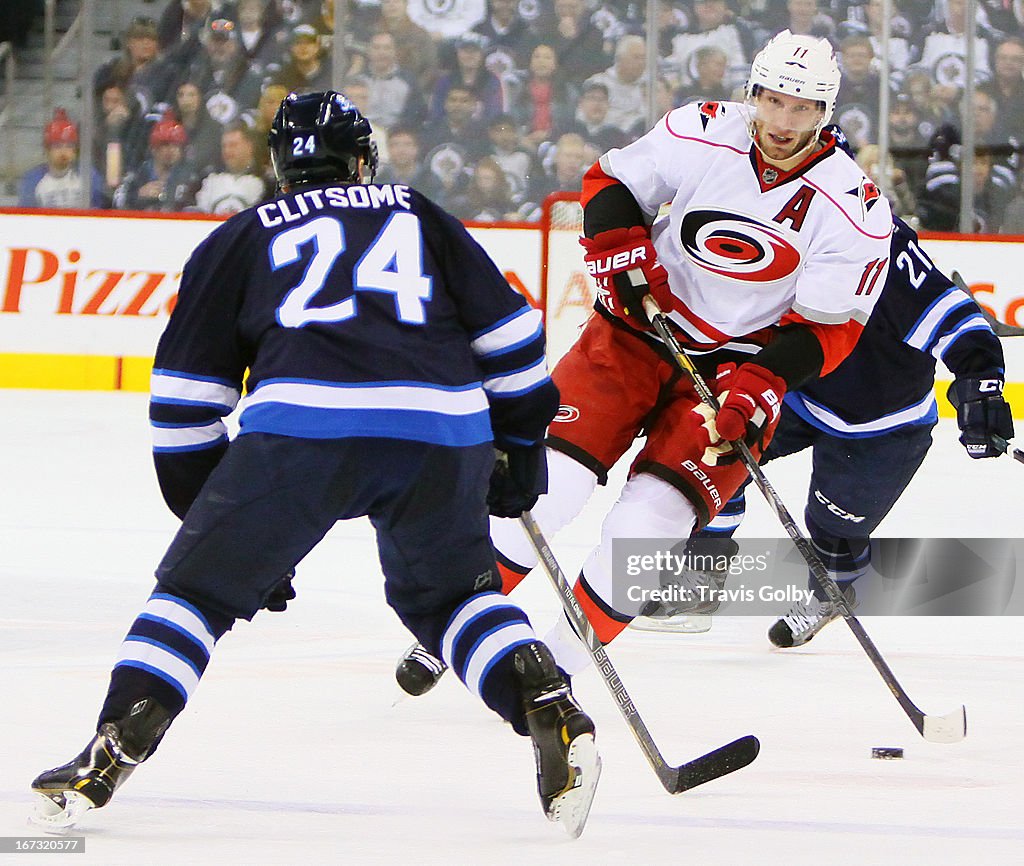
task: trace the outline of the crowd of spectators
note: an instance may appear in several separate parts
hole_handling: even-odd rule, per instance
[[[645,2],[635,0],[236,0],[167,0],[159,19],[135,18],[123,34],[123,49],[96,72],[96,145],[92,157],[103,207],[232,213],[274,193],[265,139],[274,111],[285,94],[330,88],[334,48],[340,46],[344,92],[373,122],[381,158],[380,179],[414,184],[465,221],[537,220],[544,195],[556,190],[579,190],[582,173],[601,153],[632,141],[647,129],[648,88],[654,86],[658,114],[689,101],[739,99],[753,53],[781,28],[830,39],[844,74],[834,114],[870,174],[886,173],[896,211],[925,229],[956,230],[959,219],[961,98],[966,79],[966,0],[900,0],[890,21],[888,116],[892,162],[883,169],[878,161],[883,0],[678,0],[659,3],[658,75],[652,86],[646,73]],[[1024,201],[1017,143],[1024,139],[1024,0],[979,0],[976,28],[976,91],[972,102],[980,157],[974,162],[975,230],[1024,232]],[[78,169],[50,157],[66,146],[75,125],[61,114],[61,135],[47,135],[47,165],[33,170],[42,187],[23,184],[23,205],[53,206],[57,189],[66,201],[68,184],[53,181]],[[335,33],[335,2],[342,3],[343,32]]]

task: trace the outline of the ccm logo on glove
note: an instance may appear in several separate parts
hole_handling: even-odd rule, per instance
[[[1002,394],[1004,385],[1003,381],[999,379],[979,379],[977,382],[977,391],[980,393],[989,393]]]

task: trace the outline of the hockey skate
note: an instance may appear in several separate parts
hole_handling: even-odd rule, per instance
[[[778,620],[769,630],[768,635],[770,642],[779,648],[790,648],[806,644],[823,628],[830,622],[842,615],[840,611],[831,601],[819,599],[815,593],[808,602],[797,602],[782,619]],[[842,591],[851,609],[856,607],[856,593],[851,583]]]
[[[114,793],[149,754],[170,723],[171,716],[153,699],[146,698],[137,702],[123,719],[102,724],[93,739],[76,759],[64,765],[41,773],[32,783],[32,790],[39,795],[32,821],[49,833],[64,833],[76,824],[88,810],[105,806]]]
[[[601,760],[596,748],[594,724],[574,700],[568,682],[556,665],[547,646],[537,640],[516,649],[514,657],[514,670],[520,686],[528,729],[533,743],[536,762],[538,792],[548,820],[560,823],[574,839],[581,835],[594,797],[601,769]]]
[[[663,589],[673,590],[678,600],[661,602],[650,601],[641,610],[640,615],[631,622],[631,627],[640,631],[682,633],[703,633],[711,630],[712,616],[721,605],[720,593],[724,588],[728,573],[729,563],[739,550],[738,544],[731,539],[705,539],[699,547],[691,541],[686,544],[685,553],[694,562],[708,567],[688,568],[678,578],[668,577],[662,584]]]
[[[431,655],[418,641],[408,649],[396,666],[395,677],[398,684],[407,694],[414,696],[423,695],[434,687],[448,668],[444,661]]]

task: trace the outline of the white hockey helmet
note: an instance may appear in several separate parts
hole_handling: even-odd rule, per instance
[[[826,39],[803,35],[794,35],[787,28],[774,36],[754,58],[745,91],[747,99],[752,99],[761,88],[817,101],[824,104],[824,115],[818,126],[818,131],[829,123],[834,109],[841,76],[832,46]]]

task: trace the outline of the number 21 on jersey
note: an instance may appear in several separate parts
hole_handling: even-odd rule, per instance
[[[305,248],[311,246],[312,256],[300,282],[289,290],[276,311],[281,326],[299,328],[311,323],[341,322],[357,316],[358,307],[355,295],[326,306],[313,306],[314,297],[324,288],[335,263],[346,248],[343,224],[333,217],[323,216],[279,233],[271,241],[269,251],[271,265],[274,271],[299,261]],[[424,324],[426,320],[425,302],[431,298],[432,280],[422,272],[422,238],[418,216],[407,212],[395,212],[389,219],[353,269],[351,282],[354,290],[391,293],[394,298],[397,319],[407,324]]]

